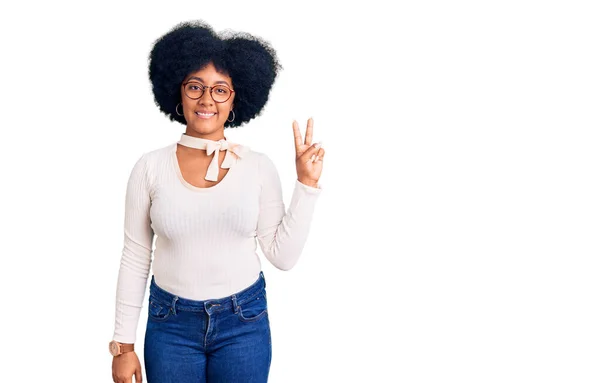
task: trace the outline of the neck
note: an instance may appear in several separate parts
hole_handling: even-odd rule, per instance
[[[206,134],[199,133],[193,129],[192,129],[188,127],[185,132],[186,135],[193,137],[201,138],[216,141],[218,141],[222,139],[226,139],[224,135],[224,129],[220,129],[214,132]]]

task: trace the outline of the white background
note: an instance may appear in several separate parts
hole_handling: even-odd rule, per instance
[[[600,382],[599,240],[600,14],[591,1],[521,1],[402,1],[394,8],[377,1],[360,2],[360,6],[322,1],[269,4],[252,1],[128,2],[20,2],[4,2],[0,11],[1,67],[1,218],[2,381],[111,382],[111,358],[107,346],[113,331],[115,290],[123,241],[124,198],[127,179],[135,160],[144,152],[177,141],[185,126],[168,121],[154,104],[147,75],[147,57],[154,41],[181,20],[202,19],[218,30],[245,31],[265,38],[276,48],[284,68],[262,115],[239,129],[226,131],[227,138],[268,154],[278,166],[287,204],[296,178],[291,121],[315,117],[315,139],[326,148],[321,195],[303,256],[293,271],[281,272],[262,259],[268,286],[274,354],[269,382]],[[146,316],[143,308],[136,348],[142,350]]]

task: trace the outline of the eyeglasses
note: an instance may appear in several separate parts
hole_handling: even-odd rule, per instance
[[[206,86],[198,82],[194,81],[190,81],[182,84],[184,87],[184,92],[188,98],[196,100],[202,97],[206,89],[209,89],[211,97],[216,103],[222,103],[228,101],[234,92],[235,91],[224,85]]]

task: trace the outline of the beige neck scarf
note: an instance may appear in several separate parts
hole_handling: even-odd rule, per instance
[[[227,151],[224,159],[221,165],[221,168],[227,169],[237,162],[244,154],[248,152],[249,148],[245,146],[227,141],[226,138],[216,141],[190,136],[183,133],[178,143],[184,146],[199,149],[206,150],[207,155],[209,156],[214,153],[214,154],[206,173],[205,179],[211,181],[218,181],[218,156],[219,151]]]

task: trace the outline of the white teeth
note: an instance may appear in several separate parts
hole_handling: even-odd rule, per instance
[[[195,112],[197,115],[202,116],[208,117],[211,116],[215,115],[215,113],[207,113]]]

